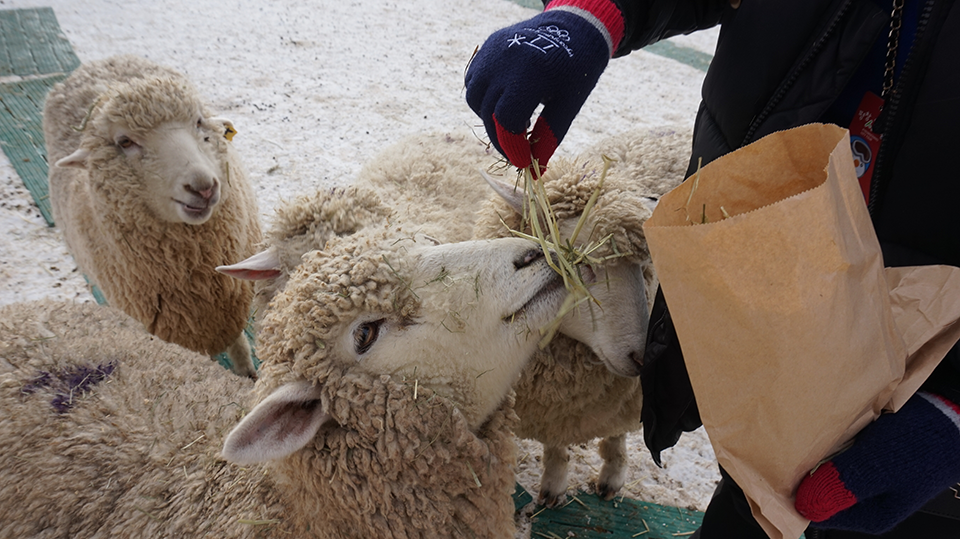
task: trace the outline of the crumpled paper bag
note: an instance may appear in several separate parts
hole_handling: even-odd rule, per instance
[[[833,125],[813,124],[772,134],[711,163],[662,198],[644,228],[656,270],[676,328],[702,420],[719,462],[745,491],[755,517],[771,538],[799,538],[809,523],[794,510],[794,494],[803,476],[839,449],[884,409],[896,410],[916,391],[960,336],[960,269],[948,266],[884,269],[880,249],[855,173],[847,130]]]

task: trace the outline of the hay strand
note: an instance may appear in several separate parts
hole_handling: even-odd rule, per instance
[[[508,228],[515,235],[538,243],[545,254],[548,265],[561,276],[565,287],[569,292],[555,318],[540,330],[541,338],[539,345],[542,349],[552,340],[559,328],[562,318],[586,302],[592,302],[599,306],[599,301],[593,296],[584,282],[579,267],[584,264],[596,265],[610,258],[598,259],[590,256],[612,238],[612,234],[596,242],[578,245],[578,240],[600,195],[608,171],[613,160],[604,155],[602,159],[603,163],[597,186],[587,201],[570,238],[562,238],[555,212],[551,205],[541,176],[538,162],[534,159],[530,166],[522,170],[525,196],[521,229],[528,225],[532,235]]]

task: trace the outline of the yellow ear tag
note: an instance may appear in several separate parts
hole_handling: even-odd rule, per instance
[[[234,136],[237,132],[232,126],[228,125],[225,126],[225,130],[224,137],[231,142]]]

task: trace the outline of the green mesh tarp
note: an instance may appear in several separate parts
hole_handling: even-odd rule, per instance
[[[47,176],[48,167],[42,133],[41,121],[44,98],[51,87],[64,78],[80,64],[70,44],[61,31],[52,9],[48,8],[0,10],[0,146],[29,191],[49,225],[54,225],[48,199]]]
[[[69,42],[63,34],[51,8],[0,10],[0,78],[11,76],[26,77],[70,72],[79,66],[79,62]]]
[[[568,493],[566,505],[552,509],[536,507],[532,513],[531,539],[566,539],[570,537],[581,539],[623,539],[630,538],[653,539],[674,539],[688,537],[699,527],[703,516],[701,512],[617,497],[610,501],[605,501],[592,494],[580,493],[572,496]],[[520,497],[515,493],[514,498],[518,506]],[[518,491],[524,488],[518,484]]]
[[[52,85],[63,79],[65,75],[55,76],[0,84],[0,146],[33,198],[50,227],[54,224],[48,197],[48,166],[41,124],[43,100]]]

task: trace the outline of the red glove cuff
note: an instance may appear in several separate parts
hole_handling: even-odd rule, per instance
[[[840,511],[848,508],[857,503],[857,497],[847,489],[840,478],[838,471],[832,462],[826,462],[817,469],[815,473],[800,483],[796,497],[795,507],[802,516],[814,522],[823,522]]]
[[[581,17],[589,22],[600,31],[607,43],[611,58],[616,51],[624,35],[624,23],[621,11],[613,1],[609,0],[553,0],[546,6],[545,11],[557,9],[567,11]]]
[[[497,139],[504,154],[513,165],[522,169],[528,167],[532,161],[531,147],[525,132],[517,134],[509,131],[503,127],[494,115],[493,119],[495,124]]]

